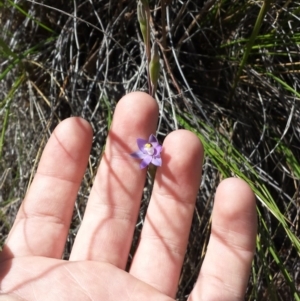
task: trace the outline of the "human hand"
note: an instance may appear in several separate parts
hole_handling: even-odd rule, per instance
[[[157,103],[148,95],[139,91],[126,96],[118,103],[102,160],[91,191],[83,220],[75,241],[69,261],[61,260],[69,228],[76,196],[87,165],[92,139],[92,130],[87,122],[79,118],[70,118],[60,123],[51,136],[42,155],[33,183],[21,206],[0,257],[0,300],[54,300],[157,301],[172,301],[175,296],[188,239],[196,197],[200,182],[203,148],[199,140],[193,133],[183,130],[173,132],[166,137],[161,155],[163,164],[157,170],[153,191],[140,241],[129,272],[124,271],[129,253],[146,175],[146,169],[140,170],[138,161],[129,156],[136,148],[136,137],[148,138],[151,133],[155,133],[158,115]],[[243,300],[255,247],[256,225],[255,197],[247,184],[240,179],[227,179],[220,184],[216,194],[213,212],[211,235],[205,259],[197,282],[188,301]]]

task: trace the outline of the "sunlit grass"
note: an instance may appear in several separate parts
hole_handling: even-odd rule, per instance
[[[249,162],[246,157],[241,154],[232,144],[228,139],[208,126],[202,123],[200,124],[202,132],[195,130],[195,127],[191,125],[187,118],[180,116],[176,116],[183,127],[195,133],[204,145],[205,153],[214,164],[223,177],[221,178],[226,178],[234,176],[245,180],[250,186],[263,206],[258,206],[257,209],[260,227],[259,228],[257,239],[257,251],[258,261],[262,266],[258,265],[253,267],[257,276],[262,267],[268,284],[269,292],[276,297],[276,286],[272,280],[275,276],[268,267],[271,259],[285,278],[286,282],[294,296],[295,300],[300,300],[300,296],[290,274],[288,267],[284,264],[284,258],[280,257],[276,248],[272,240],[272,235],[269,231],[265,221],[265,217],[262,213],[263,208],[267,209],[276,219],[277,227],[282,227],[286,233],[291,245],[300,257],[300,240],[290,228],[290,225],[293,224],[278,207],[271,194],[261,180],[254,167]],[[296,170],[298,171],[299,166],[287,148],[279,147],[289,154],[287,158],[289,162],[293,162],[293,167],[296,163]]]
[[[156,95],[161,111],[158,131],[160,139],[179,126],[195,132],[204,145],[206,156],[202,188],[195,210],[194,226],[198,236],[192,235],[178,295],[184,301],[195,280],[203,258],[209,235],[209,222],[214,191],[220,180],[232,176],[244,179],[256,193],[259,230],[257,237],[257,251],[253,264],[246,300],[300,300],[295,272],[300,252],[298,221],[300,173],[299,128],[300,85],[298,81],[300,49],[299,18],[300,6],[290,1],[275,2],[267,1],[224,1],[172,2],[163,1],[161,13],[158,1],[150,1],[152,18],[151,29],[151,43],[155,39],[166,48],[161,59],[162,67]],[[75,10],[73,2],[61,1],[52,11],[49,2],[41,1],[36,5],[28,1],[15,2],[9,0],[0,2],[2,30],[0,34],[0,136],[0,198],[1,244],[5,238],[21,201],[31,181],[42,149],[51,131],[60,120],[72,115],[83,116],[93,125],[94,143],[87,172],[77,199],[72,228],[66,249],[70,248],[80,221],[90,187],[92,183],[112,120],[114,107],[117,101],[123,94],[133,90],[148,90],[144,49],[135,14],[136,3],[128,1],[124,9],[117,0],[78,3]],[[147,201],[141,206],[145,210]]]

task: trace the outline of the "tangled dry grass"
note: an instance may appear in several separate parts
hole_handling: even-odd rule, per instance
[[[151,38],[160,42],[160,47],[162,69],[156,96],[160,106],[158,136],[162,140],[167,133],[180,127],[194,129],[203,139],[207,139],[206,148],[208,155],[205,160],[201,190],[198,197],[189,243],[177,297],[181,300],[185,300],[195,281],[204,256],[210,229],[210,216],[215,188],[223,177],[238,175],[232,165],[257,189],[260,226],[258,249],[247,293],[246,300],[299,300],[299,229],[300,127],[299,61],[300,21],[296,14],[300,9],[299,3],[288,1],[274,1],[270,7],[235,88],[236,75],[262,2],[210,0],[206,1],[169,1],[166,11],[166,37],[162,31],[163,17],[160,0],[149,2],[152,9]],[[14,1],[3,0],[1,4],[1,32],[2,51],[0,58],[0,119],[2,131],[0,157],[0,240],[3,242],[12,224],[19,205],[31,181],[42,150],[53,128],[63,119],[70,116],[82,116],[90,122],[94,131],[93,146],[87,171],[79,192],[64,257],[68,257],[84,211],[87,198],[99,161],[116,102],[126,93],[137,90],[147,90],[145,52],[137,21],[135,0],[68,1],[64,0]],[[262,184],[271,196],[267,200],[274,201],[295,240],[290,238],[286,229],[259,193]],[[135,246],[149,199],[149,190],[145,189],[132,250]],[[216,160],[213,151],[222,158]],[[276,256],[270,251],[274,248]]]

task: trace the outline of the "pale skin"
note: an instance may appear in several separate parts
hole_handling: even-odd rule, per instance
[[[158,168],[149,207],[138,247],[129,272],[124,272],[137,218],[147,169],[140,170],[139,161],[128,155],[137,150],[136,138],[147,138],[156,131],[158,107],[154,99],[142,92],[135,92],[127,95],[121,99],[116,108],[105,151],[91,190],[83,220],[75,241],[69,261],[61,260],[68,233],[76,196],[87,165],[93,135],[90,125],[82,119],[73,117],[62,121],[54,131],[45,148],[32,184],[21,206],[0,257],[0,300],[52,300],[58,300],[153,301],[169,301],[174,300],[187,244],[196,198],[200,182],[203,157],[203,148],[199,140],[193,133],[183,130],[174,131],[166,137],[161,155],[163,164]],[[223,181],[218,187],[214,203],[211,235],[205,259],[195,286],[188,301],[243,301],[255,248],[255,239],[257,226],[254,194],[246,183],[239,179],[232,178]]]

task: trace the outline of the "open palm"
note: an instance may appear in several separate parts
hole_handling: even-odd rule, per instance
[[[136,92],[126,96],[118,103],[102,160],[91,191],[83,220],[75,241],[69,261],[61,260],[68,233],[76,196],[87,165],[92,139],[92,130],[87,122],[79,118],[70,118],[60,123],[53,133],[46,146],[33,182],[22,204],[0,257],[0,300],[56,300],[155,301],[171,301],[175,296],[186,249],[196,197],[200,182],[203,151],[200,141],[193,133],[183,130],[173,132],[165,139],[161,155],[163,164],[157,171],[151,199],[139,244],[129,272],[124,271],[129,253],[147,171],[139,168],[139,162],[128,155],[136,150],[136,138],[147,138],[155,131],[158,114],[157,104],[148,94]],[[243,300],[255,247],[256,223],[255,198],[247,184],[238,179],[227,179],[221,183],[217,191],[213,213],[211,236],[206,256],[196,284],[190,296],[190,301],[229,301]]]

